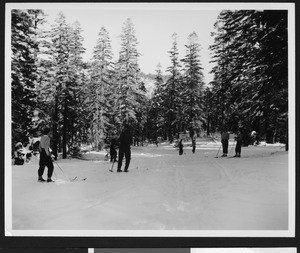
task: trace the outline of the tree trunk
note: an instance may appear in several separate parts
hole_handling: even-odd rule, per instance
[[[64,114],[63,115],[63,138],[62,143],[63,157],[61,158],[66,159],[67,157],[67,103],[66,99],[67,99],[65,96]]]
[[[58,143],[58,100],[56,97],[55,101],[55,105],[53,119],[53,143],[52,150],[54,157],[55,160],[57,160],[58,155],[57,151]]]
[[[207,136],[209,136],[210,132],[210,118],[208,114],[207,121],[207,127],[206,131],[207,129],[206,133],[207,131]]]

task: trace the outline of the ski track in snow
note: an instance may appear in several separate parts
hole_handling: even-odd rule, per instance
[[[262,146],[242,148],[242,158],[214,158],[219,148],[219,143],[206,144],[197,144],[196,154],[192,154],[191,149],[185,145],[183,156],[178,156],[178,150],[167,145],[140,147],[132,147],[132,158],[128,173],[116,173],[116,163],[113,172],[109,172],[112,164],[108,161],[104,161],[105,152],[89,154],[91,161],[73,159],[57,161],[62,170],[54,163],[56,183],[37,183],[38,158],[33,158],[31,162],[22,166],[12,166],[12,207],[13,229],[20,229],[29,230],[42,229],[111,230],[212,230],[217,229],[258,230],[287,229],[288,215],[288,153],[276,146],[260,147]],[[76,176],[79,178],[72,183],[67,180]],[[87,177],[86,181],[79,180]]]

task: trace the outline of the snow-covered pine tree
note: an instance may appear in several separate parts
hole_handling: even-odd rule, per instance
[[[79,122],[84,120],[84,116],[81,112],[85,110],[84,107],[85,105],[81,103],[82,99],[85,80],[84,65],[82,55],[85,51],[83,44],[82,30],[80,25],[77,20],[72,26],[69,26],[69,49],[67,50],[69,54],[68,63],[67,61],[68,67],[67,72],[68,80],[65,86],[64,95],[63,124],[63,141],[62,145],[63,149],[63,158],[66,158],[67,148],[71,149],[73,146],[77,146],[79,144],[76,140],[76,137],[81,130],[77,128],[80,126]]]
[[[166,128],[168,133],[168,137],[171,142],[175,133],[181,131],[181,122],[183,115],[179,108],[182,104],[182,96],[181,98],[182,90],[182,76],[180,71],[181,65],[179,59],[179,55],[177,43],[177,34],[173,32],[172,39],[172,47],[170,51],[167,52],[170,54],[171,62],[171,66],[168,67],[166,71],[170,73],[170,76],[167,81],[166,84],[164,103],[165,103],[164,107],[166,110],[167,124]]]
[[[45,18],[45,14],[40,10],[29,10],[34,16],[34,28],[36,32],[35,38],[38,43],[38,50],[36,54],[37,76],[37,80],[35,89],[37,93],[37,104],[35,110],[36,116],[34,119],[34,131],[33,135],[36,136],[40,134],[42,129],[46,126],[50,126],[51,120],[51,111],[53,99],[53,88],[51,84],[53,81],[52,62],[51,64],[50,57],[51,53],[49,52],[51,45],[49,38],[49,33],[43,26],[46,22]]]
[[[146,126],[147,120],[147,116],[149,109],[149,100],[146,94],[147,94],[147,90],[145,86],[144,82],[140,82],[140,84],[138,88],[138,92],[136,94],[136,101],[138,105],[135,109],[136,119],[137,119],[136,123],[133,124],[135,130],[134,131],[134,135],[138,137],[141,140],[142,144],[147,134],[147,124]]]
[[[184,87],[182,95],[182,101],[183,105],[182,107],[182,111],[184,115],[184,126],[186,127],[190,126],[194,128],[196,125],[196,120],[202,120],[203,118],[201,114],[203,109],[203,104],[202,97],[204,84],[202,68],[200,60],[200,52],[201,46],[199,43],[199,39],[197,34],[194,32],[188,36],[188,42],[186,46],[186,56],[182,61],[184,65],[183,68],[183,83]]]
[[[118,87],[117,94],[117,98],[118,116],[117,120],[120,125],[124,122],[127,122],[132,125],[137,122],[136,113],[136,109],[140,106],[137,101],[137,97],[140,92],[139,87],[140,89],[140,69],[138,64],[138,60],[139,54],[137,50],[138,41],[135,35],[134,25],[129,17],[124,23],[122,30],[121,39],[121,47],[119,53],[119,58],[116,64],[117,81]]]
[[[89,109],[92,118],[91,124],[93,143],[97,150],[101,149],[104,144],[105,136],[111,136],[115,132],[113,120],[115,108],[115,89],[112,77],[113,67],[113,56],[109,34],[105,28],[101,26],[96,44],[94,48],[93,56],[90,71],[90,86]]]
[[[51,55],[52,73],[53,71],[54,76],[52,84],[54,91],[54,109],[52,114],[53,122],[53,152],[57,157],[58,146],[62,148],[63,158],[66,158],[67,146],[72,138],[69,132],[72,133],[74,118],[76,116],[80,116],[76,113],[78,104],[76,101],[76,96],[80,90],[80,88],[77,81],[79,76],[81,76],[81,69],[82,62],[81,55],[84,51],[82,44],[83,39],[80,33],[81,31],[79,24],[75,23],[74,28],[67,23],[64,14],[60,12],[51,30],[50,35],[52,44],[50,49]],[[60,141],[62,136],[62,144]]]
[[[231,39],[225,39],[226,37],[227,26],[222,21],[223,17],[226,15],[230,16],[231,11],[225,12],[221,12],[215,25],[216,32],[212,34],[215,36],[214,40],[214,44],[209,48],[215,52],[212,62],[216,62],[216,66],[213,68],[212,72],[214,72],[214,79],[212,83],[213,87],[212,87],[211,91],[213,91],[213,96],[212,98],[215,103],[213,108],[214,112],[214,118],[213,122],[216,122],[217,126],[217,130],[222,131],[225,129],[233,130],[240,120],[236,120],[234,125],[227,123],[230,122],[232,113],[231,106],[233,104],[231,100],[232,96],[231,88],[231,74],[230,70],[233,63],[231,57],[234,53],[228,49],[229,46],[232,41]]]
[[[211,48],[214,52],[218,65],[212,70],[215,74],[213,85],[213,96],[226,98],[224,102],[218,101],[218,103],[226,107],[219,113],[225,113],[226,117],[226,125],[234,125],[234,130],[242,126],[247,134],[254,129],[261,135],[265,135],[268,142],[273,141],[274,133],[280,133],[279,136],[286,135],[287,125],[286,126],[287,118],[287,12],[273,10],[267,11],[239,10],[241,11],[225,11],[221,12],[215,26],[217,30],[214,34],[215,42]]]
[[[150,109],[148,117],[148,122],[149,127],[151,127],[152,138],[157,139],[157,137],[162,136],[166,139],[167,135],[165,129],[166,121],[165,123],[166,115],[165,105],[164,101],[167,96],[165,92],[166,92],[165,87],[166,89],[165,84],[162,73],[162,67],[160,63],[159,63],[156,68],[156,72],[153,95],[150,101]]]
[[[11,77],[12,81],[11,86],[12,116],[12,148],[19,141],[26,145],[33,126],[32,120],[34,111],[36,107],[36,100],[37,96],[35,88],[37,77],[36,57],[38,49],[38,43],[36,39],[35,21],[35,15],[31,12],[27,10],[21,10],[13,9],[11,15],[11,49],[12,53],[11,64]],[[38,10],[35,14],[38,15]]]
[[[62,12],[60,12],[55,20],[49,35],[51,40],[49,52],[50,56],[51,67],[51,71],[53,75],[53,79],[51,81],[51,90],[53,90],[52,112],[51,113],[52,121],[53,141],[52,150],[56,160],[57,159],[58,153],[58,149],[61,148],[61,122],[63,121],[62,116],[62,109],[64,106],[64,95],[63,91],[67,81],[68,58],[69,58],[68,50],[69,44],[69,27],[66,22],[66,18]]]

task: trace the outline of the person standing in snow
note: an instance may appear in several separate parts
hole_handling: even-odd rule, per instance
[[[116,142],[117,141],[113,138],[111,139],[110,148],[110,161],[112,162],[116,162],[117,154],[117,152],[115,148]]]
[[[48,173],[47,174],[48,178],[47,178],[47,182],[55,182],[51,179],[53,172],[54,168],[51,156],[50,149],[50,138],[48,135],[50,131],[50,129],[49,127],[45,127],[45,128],[43,131],[43,135],[40,140],[39,148],[40,156],[38,174],[38,181],[41,182],[45,182],[46,180],[43,179],[43,175],[45,167],[49,168],[48,169]]]
[[[255,144],[256,136],[256,132],[257,131],[253,130],[250,135],[251,139],[251,145],[254,145]]]
[[[233,157],[240,157],[241,155],[241,151],[242,141],[243,137],[241,131],[239,130],[236,137],[235,136],[236,143],[235,152],[235,156]]]
[[[194,134],[194,136],[192,138],[192,153],[195,153],[196,145],[196,134]]]
[[[223,149],[223,153],[222,157],[226,157],[228,153],[228,149],[229,137],[229,133],[226,131],[224,131],[221,136],[222,147]]]
[[[183,145],[182,140],[181,138],[178,145],[179,149],[179,155],[182,155],[183,153]]]
[[[122,166],[122,161],[125,154],[125,161],[126,159],[125,165],[124,172],[128,172],[128,168],[130,163],[131,157],[131,147],[130,147],[132,144],[132,134],[130,130],[130,128],[128,124],[124,124],[124,127],[119,139],[119,148],[118,163],[118,167],[117,172],[122,172],[121,168]]]

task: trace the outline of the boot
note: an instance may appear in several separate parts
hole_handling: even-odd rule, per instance
[[[41,177],[39,177],[38,180],[38,182],[45,182],[47,180],[45,180]]]

